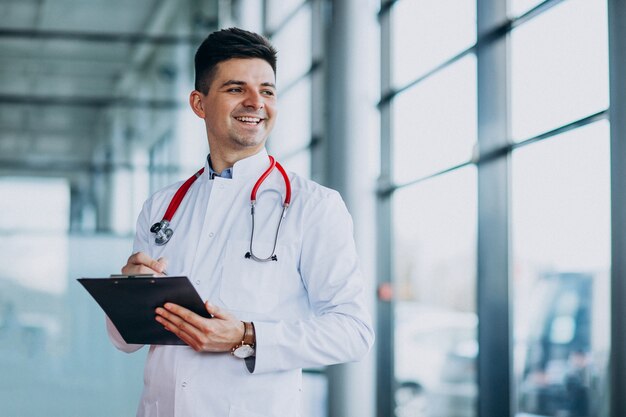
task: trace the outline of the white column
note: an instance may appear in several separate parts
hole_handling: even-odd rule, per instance
[[[355,229],[355,237],[363,271],[367,282],[367,291],[373,317],[375,273],[376,269],[375,208],[376,179],[379,175],[379,114],[375,105],[380,97],[379,70],[379,47],[380,37],[377,16],[379,2],[372,0],[346,0],[333,2],[327,45],[328,59],[326,70],[328,123],[326,139],[323,144],[325,148],[327,174],[325,183],[341,193],[353,217]],[[375,354],[373,350],[364,360],[358,363],[329,367],[329,417],[367,417],[375,415]]]

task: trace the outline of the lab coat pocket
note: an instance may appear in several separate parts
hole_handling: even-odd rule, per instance
[[[265,313],[275,309],[279,300],[281,271],[287,260],[281,257],[281,245],[277,246],[276,253],[278,257],[278,261],[259,262],[244,256],[249,250],[249,241],[242,241],[232,240],[227,242],[221,279],[220,298],[228,309],[248,312]],[[254,241],[254,251],[257,256],[268,256],[272,251],[273,243]]]

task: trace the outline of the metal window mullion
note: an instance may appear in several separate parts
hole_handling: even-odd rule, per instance
[[[432,68],[425,73],[419,76],[415,79],[407,83],[400,87],[396,88],[389,86],[388,90],[384,90],[384,94],[381,99],[378,105],[381,106],[386,104],[398,95],[412,88],[435,75],[440,73],[444,69],[452,65],[468,55],[474,53],[477,45],[473,45],[462,51],[443,62]]]
[[[303,80],[313,76],[318,73],[321,66],[321,60],[317,60],[312,57],[311,64],[307,70],[303,73],[297,76],[286,85],[280,88],[280,94],[283,95],[288,93],[294,88]]]
[[[512,372],[511,322],[510,317],[511,301],[509,294],[509,153],[478,164],[478,231],[477,254],[477,303],[479,352],[477,361],[478,375],[478,417],[512,416],[511,384]],[[508,129],[507,121],[508,117],[506,41],[506,35],[487,42],[479,42],[477,47],[478,146],[480,155],[487,155],[507,145]],[[477,33],[479,39],[507,24],[506,3],[499,0],[477,0]]]
[[[269,21],[268,15],[270,6],[269,5],[270,0],[261,0],[262,2],[261,10],[262,10],[261,24],[262,32],[263,36],[270,38],[269,27],[268,21]]]
[[[566,0],[546,0],[541,3],[537,5],[523,14],[513,19],[511,23],[511,27],[516,27],[527,22],[544,13],[560,3]]]
[[[498,146],[490,148],[490,151],[485,151],[479,156],[473,157],[465,161],[413,179],[401,183],[383,182],[379,183],[378,193],[381,195],[388,195],[400,189],[408,187],[459,169],[472,164],[484,164],[490,161],[505,157],[514,150],[563,134],[570,131],[599,121],[608,119],[608,110],[604,110],[574,121],[559,127],[516,143],[504,143]]]
[[[376,417],[382,417],[395,416],[395,382],[394,333],[395,323],[393,311],[393,302],[377,299],[376,305],[377,329],[377,355],[376,360],[377,386]],[[377,233],[379,237],[377,247],[377,287],[390,286],[393,281],[393,249],[392,194],[380,195],[377,200]],[[381,144],[379,190],[392,182],[392,110],[391,101],[379,106],[380,113]],[[392,79],[392,61],[391,13],[379,14],[381,37],[381,93],[385,94],[391,90]]]
[[[612,256],[611,279],[611,348],[609,372],[610,412],[611,417],[622,417],[626,415],[626,399],[624,388],[626,384],[626,317],[626,256],[626,187],[626,80],[623,75],[626,71],[626,2],[619,0],[608,0],[610,106],[609,110],[611,154],[611,226]]]
[[[311,3],[311,26],[312,28],[311,39],[312,54],[311,59],[311,67],[314,68],[318,62],[317,69],[311,72],[311,141],[309,145],[311,168],[310,170],[311,178],[319,182],[323,182],[327,179],[323,177],[325,170],[324,145],[324,139],[326,136],[324,118],[324,103],[326,103],[324,91],[326,66],[324,58],[325,50],[325,33],[326,27],[327,5],[325,0],[313,0]]]

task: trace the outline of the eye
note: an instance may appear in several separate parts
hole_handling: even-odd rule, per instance
[[[229,88],[227,91],[227,92],[238,93],[243,91],[242,88],[238,87],[232,87],[234,88]]]
[[[274,91],[270,90],[263,90],[261,93],[264,95],[269,96],[273,96],[275,95]]]

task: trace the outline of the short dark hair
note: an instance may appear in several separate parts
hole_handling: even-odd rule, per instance
[[[224,29],[211,33],[202,43],[196,52],[194,61],[195,65],[195,89],[207,95],[211,83],[215,75],[218,63],[235,58],[259,58],[265,60],[272,68],[276,75],[276,59],[277,51],[266,38],[258,34],[234,27],[232,28]]]

